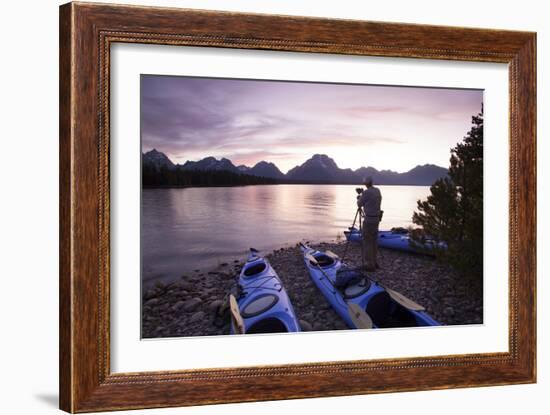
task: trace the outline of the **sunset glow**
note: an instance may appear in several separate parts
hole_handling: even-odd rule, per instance
[[[141,125],[142,151],[146,152],[154,148],[165,153],[174,163],[184,163],[188,160],[198,160],[208,156],[229,158],[235,165],[243,164],[251,166],[262,160],[273,162],[284,172],[302,163],[316,153],[325,154],[334,159],[340,168],[357,168],[366,166],[403,172],[426,163],[448,166],[450,148],[462,139],[471,126],[471,117],[481,111],[484,91],[430,88],[240,80],[143,75],[141,81]]]

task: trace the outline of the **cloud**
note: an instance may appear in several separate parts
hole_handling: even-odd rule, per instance
[[[407,108],[400,106],[387,106],[370,105],[366,106],[356,106],[343,108],[343,113],[352,116],[365,116],[385,114],[392,114],[405,112]]]
[[[442,90],[431,88],[405,88],[265,81],[144,75],[141,79],[141,127],[142,151],[156,148],[177,161],[196,160],[210,155],[245,160],[250,164],[262,160],[306,159],[315,151],[337,149],[342,153],[346,147],[353,148],[375,145],[378,151],[396,151],[394,145],[400,145],[400,151],[413,153],[421,148],[434,152],[433,163],[448,159],[448,149],[466,133],[472,115],[480,110],[482,91]]]

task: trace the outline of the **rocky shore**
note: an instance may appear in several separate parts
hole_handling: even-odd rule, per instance
[[[208,272],[198,270],[182,276],[180,280],[166,285],[159,283],[144,292],[142,300],[142,338],[218,335],[229,333],[229,316],[218,311],[226,295],[235,283],[243,263],[237,258]],[[447,325],[478,324],[483,322],[483,291],[482,282],[462,277],[451,268],[430,257],[410,254],[380,248],[379,255],[380,270],[376,272],[374,278],[386,286],[400,292],[426,308],[427,312],[440,322]],[[300,249],[296,246],[277,250],[266,256],[283,282],[304,331],[338,330],[347,328],[312,282],[304,266]],[[324,250],[329,249],[342,257],[346,242],[318,243],[311,246]],[[360,249],[358,244],[349,244],[346,262],[351,265],[360,265]]]

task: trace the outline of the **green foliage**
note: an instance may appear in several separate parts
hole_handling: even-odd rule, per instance
[[[431,193],[425,201],[418,201],[418,211],[413,214],[413,222],[421,226],[425,235],[429,235],[439,241],[447,242],[448,250],[437,253],[440,258],[452,264],[458,270],[465,274],[481,276],[483,271],[483,108],[481,113],[472,117],[472,127],[463,140],[452,149],[448,177],[437,180],[431,187]],[[422,236],[412,234],[412,238],[421,242]]]

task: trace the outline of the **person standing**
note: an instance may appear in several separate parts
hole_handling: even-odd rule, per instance
[[[377,242],[379,225],[381,218],[381,206],[382,196],[380,190],[373,186],[373,178],[369,176],[364,179],[364,184],[366,188],[360,195],[357,200],[357,206],[363,210],[364,219],[362,228],[363,248],[363,262],[365,266],[365,270],[371,272],[379,268],[377,261],[377,250],[378,246]]]

